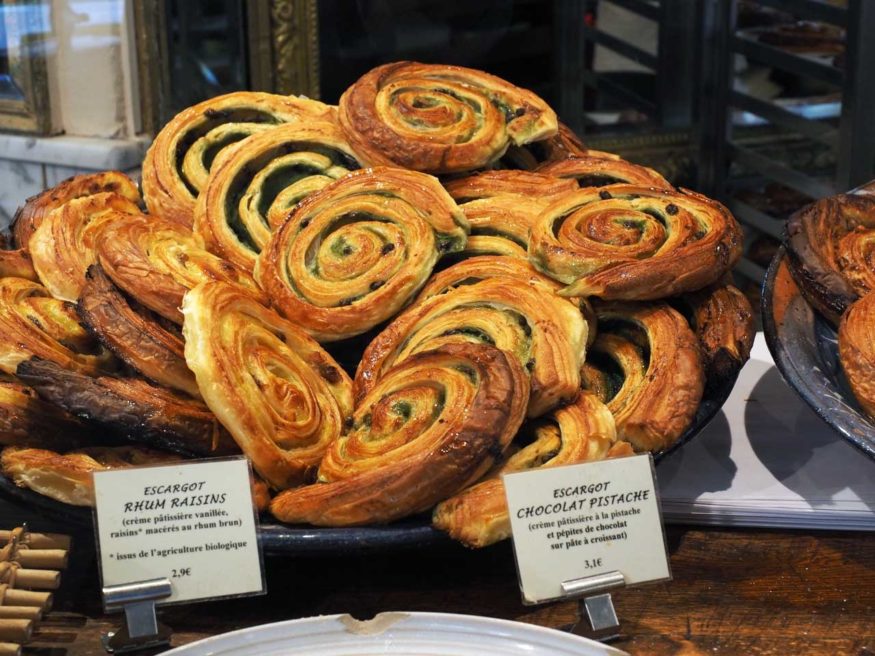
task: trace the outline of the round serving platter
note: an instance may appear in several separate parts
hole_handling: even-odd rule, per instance
[[[388,525],[344,528],[328,528],[304,526],[292,526],[280,524],[265,512],[260,525],[259,533],[265,552],[301,555],[320,555],[362,553],[375,550],[386,551],[456,544],[444,533],[432,527],[428,515],[411,518]],[[27,489],[18,487],[9,479],[0,474],[0,494],[17,504],[66,525],[91,526],[92,514],[91,509],[67,505]],[[665,450],[654,455],[654,460],[658,462],[697,435],[715,416],[727,400],[738,374],[707,387],[693,423],[677,442]]]
[[[762,302],[763,327],[768,347],[779,370],[786,381],[821,418],[844,438],[871,458],[875,459],[875,425],[861,410],[851,392],[843,373],[838,356],[837,333],[834,327],[808,304],[793,280],[785,261],[785,250],[781,248],[771,263],[763,285]]]

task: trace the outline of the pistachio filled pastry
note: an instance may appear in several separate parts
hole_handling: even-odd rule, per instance
[[[318,483],[278,494],[271,503],[271,511],[280,521],[328,526],[349,526],[388,522],[426,510],[481,477],[503,453],[522,422],[528,398],[528,383],[523,369],[512,356],[486,344],[448,344],[431,351],[417,353],[388,372],[357,405],[350,430],[331,444],[319,469]]]
[[[193,225],[196,199],[204,187],[215,159],[226,148],[256,133],[266,131],[284,123],[302,120],[333,120],[335,109],[320,102],[303,98],[259,92],[240,91],[218,96],[183,110],[161,129],[147,152],[143,165],[142,182],[145,201],[150,212],[167,220],[189,228]]]
[[[1,278],[0,286],[0,371],[14,375],[19,363],[34,356],[49,360],[66,369],[88,375],[94,375],[114,369],[117,365],[115,358],[81,324],[73,304],[53,298],[45,288],[37,283],[18,278]]]
[[[186,363],[194,373],[203,398],[251,461],[255,470],[275,489],[282,490],[305,482],[318,465],[329,444],[340,436],[346,420],[352,413],[352,388],[348,376],[326,352],[297,326],[260,304],[256,298],[237,286],[215,282],[200,284],[186,295],[183,304]]]
[[[703,396],[705,379],[697,338],[682,315],[665,303],[595,303],[594,308],[598,318],[598,334],[587,354],[587,360],[581,369],[582,386],[600,398],[614,415],[619,439],[627,441],[638,451],[658,452],[672,445],[691,424]]]
[[[340,124],[359,159],[368,166],[390,165],[437,174],[468,171],[487,166],[499,159],[511,144],[522,145],[554,135],[558,128],[555,112],[537,95],[490,74],[468,68],[412,62],[397,62],[380,66],[367,73],[341,95],[338,114]]]
[[[531,391],[528,413],[530,417],[539,416],[560,404],[575,399],[580,386],[579,369],[583,361],[587,336],[587,326],[578,306],[549,292],[548,288],[511,277],[494,277],[469,285],[464,285],[422,300],[401,314],[372,341],[363,354],[355,379],[356,398],[361,399],[377,384],[386,371],[416,353],[451,343],[482,343],[498,347],[513,355],[530,375]]]
[[[187,455],[200,456],[219,456],[239,453],[239,449],[208,408],[200,401],[135,377],[89,376],[64,369],[50,361],[32,358],[18,365],[17,377],[35,390],[41,398],[76,416],[100,426],[117,438]]]
[[[284,223],[290,212],[300,201],[350,172],[359,168],[359,164],[337,125],[330,121],[308,120],[281,126],[252,136],[229,148],[216,158],[212,171],[196,206],[195,231],[202,236],[209,249],[248,271],[252,271],[257,257],[275,231]]]
[[[551,205],[541,214],[532,227],[529,245],[529,255],[535,267],[547,275],[569,285],[559,293],[564,296],[594,296],[610,300],[652,300],[699,289],[722,279],[742,254],[742,231],[729,211],[719,203],[692,192],[677,192],[624,184],[595,188],[586,188],[565,196]]]
[[[841,319],[838,334],[839,358],[852,392],[866,414],[875,420],[875,294],[870,293],[852,304]]]
[[[594,394],[584,391],[574,403],[554,411],[540,420],[534,430],[534,440],[514,453],[485,479],[437,505],[433,514],[433,524],[467,546],[477,548],[484,547],[510,537],[511,529],[502,475],[508,473],[573,464],[633,453],[629,443],[617,441],[614,419],[610,411]]]
[[[55,298],[73,302],[77,300],[84,284],[86,271],[96,260],[95,241],[100,231],[111,222],[124,221],[126,217],[140,214],[139,207],[129,199],[115,193],[99,193],[69,201],[46,217],[30,239],[29,248],[33,263],[42,283]]]
[[[562,179],[575,180],[580,188],[591,187],[600,187],[613,184],[624,183],[669,190],[675,189],[667,180],[655,170],[614,157],[600,157],[592,155],[582,155],[546,163],[538,167],[537,172]]]
[[[385,167],[356,171],[333,183],[299,204],[286,223],[271,239],[258,259],[255,276],[281,314],[304,329],[319,342],[335,341],[360,334],[393,316],[418,292],[443,254],[461,250],[465,246],[468,225],[463,214],[434,177],[418,172]]]
[[[243,269],[205,250],[199,238],[180,226],[148,215],[140,215],[110,224],[98,235],[96,246],[99,261],[107,276],[122,290],[143,305],[168,320],[182,325],[183,317],[180,309],[185,292],[202,282],[221,281],[239,286],[266,303],[266,299],[250,274]]]
[[[80,446],[88,431],[83,423],[58,407],[39,398],[34,390],[14,380],[0,380],[0,444],[66,450]]]
[[[184,345],[179,327],[154,314],[134,301],[130,300],[108,279],[100,265],[92,265],[86,275],[86,280],[77,307],[80,317],[91,332],[119,358],[142,375],[158,384],[177,390],[196,398],[201,397],[194,375],[187,367],[184,356]]]

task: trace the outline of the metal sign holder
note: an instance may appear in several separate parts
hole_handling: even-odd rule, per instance
[[[159,600],[169,597],[172,592],[171,582],[166,577],[144,581],[104,587],[103,592],[106,612],[125,611],[126,622],[117,632],[109,632],[101,636],[103,646],[108,653],[124,653],[169,644],[172,630],[158,621],[156,613],[156,604]]]
[[[596,575],[569,580],[562,583],[563,598],[579,600],[576,621],[567,629],[572,633],[606,642],[619,636],[619,621],[613,603],[610,591],[625,587],[626,583],[622,573],[615,570]],[[585,613],[592,631],[587,629],[582,619]]]

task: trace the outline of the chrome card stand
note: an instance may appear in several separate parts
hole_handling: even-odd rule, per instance
[[[103,634],[102,639],[103,646],[108,653],[124,653],[169,644],[171,631],[168,627],[158,622],[156,614],[156,602],[170,596],[172,591],[171,582],[165,578],[149,580],[113,586],[103,587],[106,612],[112,612],[124,610],[126,618],[125,624],[116,632]]]
[[[609,592],[626,586],[624,575],[617,570],[597,575],[573,579],[562,583],[563,597],[567,599],[579,598],[579,603],[576,622],[567,629],[572,633],[605,642],[619,636],[619,621]],[[582,619],[585,612],[592,630],[587,629]]]

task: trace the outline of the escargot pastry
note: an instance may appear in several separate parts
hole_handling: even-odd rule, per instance
[[[140,199],[136,184],[123,173],[116,171],[108,171],[99,173],[78,175],[65,180],[58,185],[28,199],[15,215],[12,228],[18,247],[27,248],[33,234],[42,222],[51,212],[74,199],[101,193],[113,193],[121,196],[134,203],[138,203]]]
[[[0,286],[0,371],[13,375],[19,363],[35,355],[53,362],[67,369],[92,376],[116,366],[115,358],[82,326],[73,304],[53,298],[46,289],[37,283],[17,278],[1,278]]]
[[[467,171],[487,166],[501,157],[511,143],[520,145],[548,137],[557,132],[557,118],[552,109],[538,96],[494,76],[469,68],[407,62],[398,62],[380,66],[365,74],[341,96],[338,114],[339,122],[359,159],[368,165],[396,165],[404,168],[434,173],[447,173]]]
[[[239,449],[206,406],[201,402],[138,378],[120,378],[109,376],[91,377],[64,369],[51,362],[32,357],[18,365],[17,376],[36,391],[41,398],[60,407],[69,413],[99,425],[120,438],[180,453],[199,456],[239,454]]]
[[[559,179],[550,175],[526,171],[508,170],[495,170],[475,174],[445,182],[444,185],[451,197],[458,203],[467,203],[471,201],[508,196],[523,197],[539,201],[546,204],[567,193],[577,190],[577,186],[574,181]]]
[[[249,271],[254,267],[257,255],[265,246],[273,232],[278,229],[298,202],[360,166],[339,129],[334,123],[323,121],[306,121],[283,126],[249,137],[220,155],[216,160],[208,182],[196,206],[195,231],[203,237],[208,248]]]
[[[216,157],[227,147],[253,134],[265,131],[284,123],[306,119],[333,120],[335,110],[328,105],[309,99],[258,92],[235,92],[213,98],[188,108],[177,115],[159,132],[148,151],[143,164],[142,182],[145,200],[150,212],[170,221],[190,228],[193,222],[196,199],[203,188]]]
[[[450,343],[483,343],[495,346],[512,354],[530,374],[531,392],[528,415],[534,417],[546,412],[560,403],[575,398],[579,388],[579,368],[583,361],[588,328],[578,306],[549,292],[545,287],[510,277],[494,277],[469,285],[465,285],[425,299],[409,308],[388,325],[365,350],[355,378],[356,399],[360,399],[376,385],[386,370],[416,353]]]
[[[99,265],[92,265],[88,270],[77,308],[84,323],[115,355],[144,376],[157,383],[199,398],[200,394],[194,375],[188,368],[185,361],[183,340],[178,326],[161,322],[156,316],[133,301],[129,302],[107,277]]]
[[[598,317],[598,335],[589,350],[581,374],[583,387],[597,395],[608,407],[615,419],[619,438],[630,442],[637,451],[661,451],[675,442],[692,422],[704,392],[704,376],[697,339],[682,315],[665,303],[598,303],[593,305]]]
[[[352,173],[302,202],[284,225],[273,237],[259,258],[255,274],[258,281],[281,313],[319,341],[333,341],[360,334],[391,317],[412,298],[428,278],[439,256],[461,250],[465,244],[468,225],[463,214],[434,177],[417,172],[378,166]]]
[[[280,521],[333,526],[346,526],[388,522],[425,510],[483,475],[504,451],[524,418],[528,385],[524,371],[512,356],[485,344],[448,344],[432,351],[420,352],[387,373],[356,407],[350,430],[331,444],[321,464],[317,484],[279,493],[271,503],[271,511]]]
[[[110,447],[90,447],[62,454],[55,450],[36,448],[6,447],[0,455],[0,468],[5,476],[11,479],[20,487],[27,488],[60,502],[78,506],[94,506],[93,472],[138,466],[168,464],[181,461],[179,456],[141,447],[125,446]]]
[[[867,232],[875,229],[875,196],[862,190],[820,199],[793,214],[786,224],[784,242],[788,255],[788,266],[806,299],[836,325],[849,305],[871,288],[871,267],[867,271],[869,249]]]
[[[529,246],[530,258],[536,268],[568,286],[559,293],[565,296],[595,296],[612,300],[650,300],[697,290],[722,278],[741,256],[742,242],[741,229],[729,211],[717,202],[691,192],[675,192],[631,185],[612,185],[600,188],[586,188],[565,196],[550,205],[532,225]]]
[[[18,382],[0,380],[0,444],[57,449],[71,449],[81,445],[87,432],[85,426],[78,419],[55,406],[40,399],[32,389]]]
[[[145,306],[173,323],[182,324],[183,318],[180,309],[185,292],[201,282],[220,281],[239,286],[266,303],[266,299],[250,274],[229,262],[205,250],[198,238],[177,225],[146,215],[140,215],[105,227],[98,236],[96,247],[99,261],[106,273],[116,285]]]
[[[85,280],[85,273],[89,265],[96,261],[94,244],[96,235],[108,222],[123,220],[126,216],[140,214],[137,204],[122,196],[112,193],[100,193],[72,200],[50,213],[33,234],[29,243],[29,250],[36,270],[43,284],[55,298],[72,302],[77,300]]]
[[[437,505],[433,514],[433,524],[467,546],[477,548],[484,547],[510,537],[511,528],[502,475],[508,473],[566,465],[624,455],[631,455],[633,451],[627,442],[617,442],[614,419],[607,407],[592,393],[582,392],[573,404],[557,410],[542,419],[533,429],[534,439],[514,453],[483,480]]]
[[[183,305],[186,362],[195,375],[203,398],[252,462],[254,468],[274,489],[283,489],[303,483],[319,463],[329,444],[341,434],[346,419],[352,412],[352,390],[349,378],[327,353],[298,327],[265,307],[245,291],[224,283],[202,283],[186,294]]]
[[[731,284],[716,284],[696,292],[692,292],[672,301],[687,317],[699,340],[705,365],[707,384],[719,386],[734,378],[749,357],[755,334],[753,311],[745,295]]]
[[[655,170],[620,159],[583,155],[546,163],[538,168],[537,172],[558,178],[576,180],[580,188],[599,187],[613,184],[624,183],[669,190],[673,190],[673,186]]]
[[[499,162],[500,168],[531,170],[535,169],[542,163],[590,154],[598,151],[590,151],[576,134],[565,123],[559,122],[557,133],[550,137],[521,146],[511,145]]]
[[[845,313],[839,325],[838,340],[840,362],[847,378],[852,392],[866,414],[875,420],[875,294],[870,293],[854,303]]]
[[[470,285],[491,278],[511,278],[533,287],[541,287],[548,293],[556,291],[561,288],[561,284],[539,273],[525,259],[496,255],[480,255],[459,262],[433,275],[417,297],[417,303],[433,296],[445,293],[451,289],[466,285]]]

